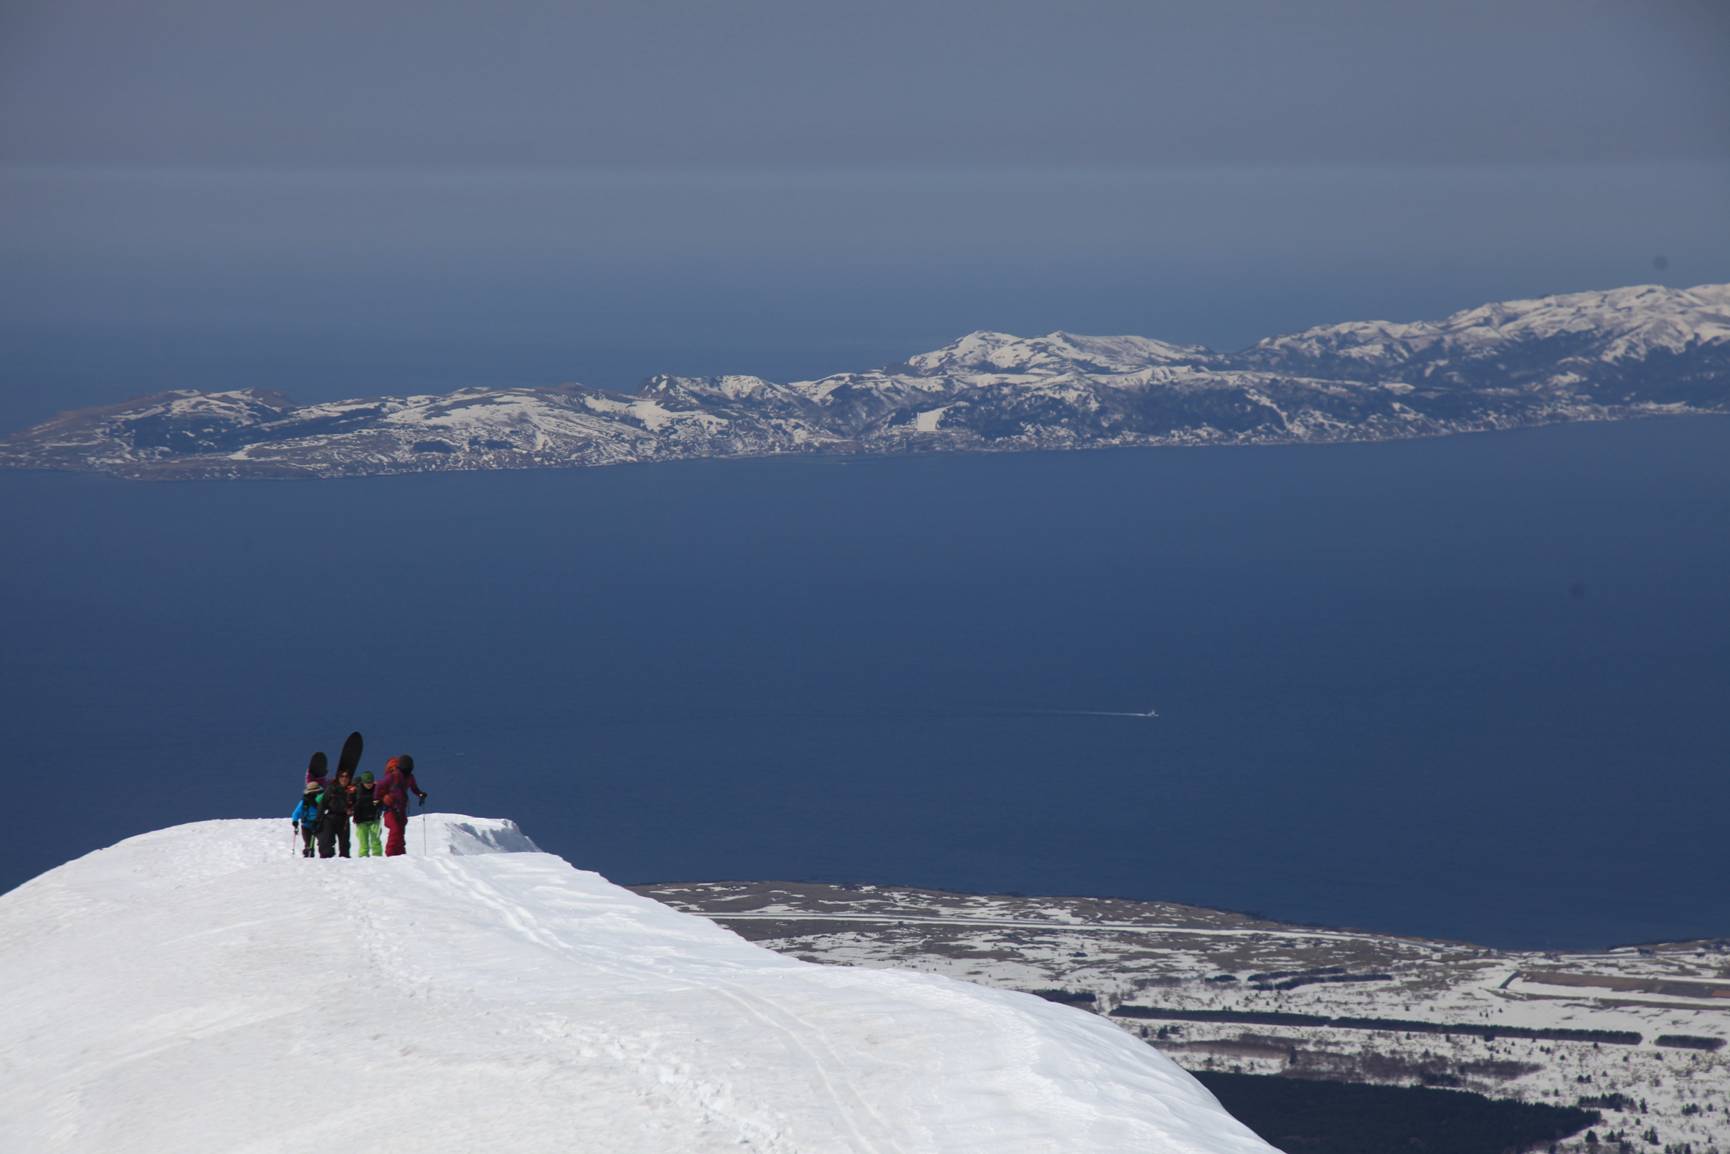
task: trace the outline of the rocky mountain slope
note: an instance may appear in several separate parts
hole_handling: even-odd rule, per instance
[[[761,949],[704,919],[675,911],[542,852],[508,821],[433,814],[412,823],[409,858],[306,860],[295,855],[286,820],[209,821],[152,832],[86,856],[0,896],[0,1149],[34,1154],[255,1152],[345,1149],[390,1152],[560,1151],[929,1154],[1160,1151],[1170,1154],[1267,1154],[1272,1149],[1227,1115],[1204,1088],[1153,1049],[1106,1023],[1032,997],[927,975],[811,965]]]
[[[579,386],[460,390],[452,393],[297,405],[282,395],[249,389],[210,393],[180,391],[68,414],[0,440],[0,467],[94,470],[138,478],[325,477],[435,471],[551,467],[812,452],[868,453],[1381,440],[1576,420],[1615,419],[1648,414],[1730,411],[1730,284],[1683,289],[1643,286],[1483,305],[1434,322],[1346,322],[1273,337],[1233,354],[1137,337],[1088,337],[1059,332],[1032,339],[981,331],[895,366],[782,384],[750,376],[652,377],[630,395]]]

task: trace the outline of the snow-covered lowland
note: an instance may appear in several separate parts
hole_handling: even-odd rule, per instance
[[[1509,951],[1462,943],[1278,923],[1255,916],[1167,903],[1093,898],[955,894],[885,886],[771,882],[703,882],[645,885],[640,891],[682,909],[703,913],[774,949],[822,963],[920,970],[1043,995],[1090,1009],[1193,1070],[1278,1075],[1299,1079],[1456,1088],[1535,1105],[1592,1109],[1602,1121],[1546,1148],[1549,1154],[1722,1154],[1730,1149],[1730,940],[1716,939],[1589,951]]]
[[[848,1152],[1120,1152],[1255,1154],[1271,1149],[1222,1111],[1206,1090],[1155,1050],[1095,1016],[1033,997],[926,974],[812,965],[756,947],[705,919],[675,911],[542,852],[509,821],[440,815],[415,819],[408,858],[307,861],[295,855],[286,820],[217,820],[156,831],[88,855],[0,896],[0,1151],[231,1154],[340,1149],[428,1154],[498,1150],[664,1154],[681,1151]]]

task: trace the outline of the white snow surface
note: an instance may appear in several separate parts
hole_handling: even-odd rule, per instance
[[[1263,1154],[1271,1149],[1222,1111],[1206,1090],[1158,1052],[1085,1011],[931,975],[813,965],[759,949],[716,925],[634,894],[539,850],[511,821],[435,814],[413,821],[408,858],[308,861],[295,856],[286,820],[206,821],[145,834],[75,860],[0,897],[0,1151],[260,1154],[325,1148],[427,1154],[483,1150],[644,1152],[1120,1152]]]

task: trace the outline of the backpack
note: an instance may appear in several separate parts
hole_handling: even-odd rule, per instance
[[[318,813],[321,820],[327,817],[346,819],[350,816],[351,804],[350,795],[334,781],[319,797]]]

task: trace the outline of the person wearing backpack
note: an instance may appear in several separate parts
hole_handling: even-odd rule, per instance
[[[358,844],[356,857],[383,856],[384,850],[379,831],[381,807],[375,795],[375,781],[372,771],[365,771],[360,776],[353,794],[352,813],[354,834]]]
[[[384,777],[375,788],[375,795],[382,809],[383,821],[387,831],[385,856],[399,856],[405,853],[405,835],[408,817],[407,799],[411,793],[424,805],[427,795],[418,785],[414,776],[414,762],[410,755],[405,754],[392,758],[387,762]]]
[[[302,856],[309,858],[313,856],[319,818],[320,798],[324,788],[323,781],[308,780],[305,785],[302,798],[291,815],[292,826],[303,841]]]
[[[350,857],[350,833],[349,824],[354,792],[347,767],[339,769],[336,779],[324,790],[319,805],[318,844],[321,859],[336,856],[340,845],[340,857]]]

